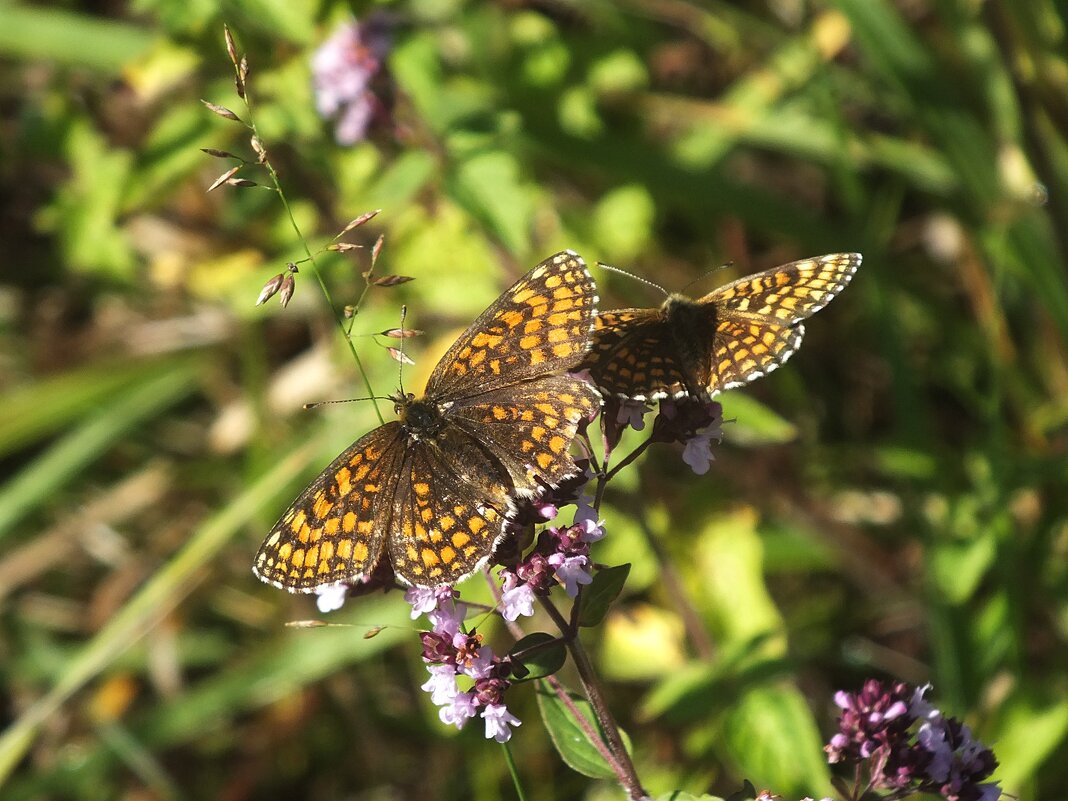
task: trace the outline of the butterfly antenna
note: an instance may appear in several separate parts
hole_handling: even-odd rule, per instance
[[[406,337],[404,335],[404,324],[407,312],[407,306],[405,304],[401,306],[400,325],[400,332],[399,345],[400,357],[398,360],[398,383],[400,395],[403,399],[405,395],[403,384],[404,346]]]
[[[597,261],[598,266],[608,271],[623,275],[652,287],[660,291],[666,297],[671,294],[661,286],[647,279],[622,269],[607,264],[603,262]]]
[[[303,409],[308,410],[314,409],[321,406],[371,400],[393,400],[389,397],[375,396],[346,399],[328,400],[303,404]]]
[[[698,283],[717,271],[732,267],[733,267],[734,262],[730,261],[709,270],[708,270],[701,275],[690,282],[681,290],[684,292],[696,283]]]

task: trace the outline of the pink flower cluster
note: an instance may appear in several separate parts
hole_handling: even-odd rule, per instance
[[[383,110],[381,102],[371,88],[372,81],[379,73],[390,46],[385,24],[373,16],[362,22],[351,22],[341,26],[318,48],[312,58],[312,69],[317,108],[321,116],[327,119],[336,119],[335,138],[339,144],[350,145],[363,139],[374,115]]]
[[[511,739],[512,727],[521,725],[521,721],[512,714],[503,703],[503,696],[511,683],[508,679],[510,668],[508,661],[495,657],[490,646],[482,644],[482,636],[462,630],[467,605],[457,602],[458,593],[449,587],[429,588],[410,588],[404,597],[412,607],[412,619],[425,614],[431,623],[433,630],[422,633],[423,655],[430,677],[421,688],[430,694],[432,702],[440,707],[439,716],[443,723],[462,729],[469,719],[479,716],[485,721],[485,737],[502,743]],[[460,679],[471,686],[468,690],[461,689]]]

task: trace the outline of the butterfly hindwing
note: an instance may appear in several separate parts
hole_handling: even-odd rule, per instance
[[[577,468],[568,451],[581,423],[592,418],[601,406],[601,396],[586,382],[571,376],[562,375],[546,377],[502,390],[496,390],[466,399],[455,407],[452,417],[458,427],[477,434],[482,443],[498,456],[510,474],[518,496],[532,496],[544,485],[555,485],[574,474]]]

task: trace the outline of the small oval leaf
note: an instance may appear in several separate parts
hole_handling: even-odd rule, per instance
[[[630,563],[617,566],[604,568],[597,571],[591,584],[583,591],[582,600],[582,607],[579,617],[579,625],[589,627],[599,625],[606,615],[611,604],[618,596],[622,590],[630,571]]]
[[[555,747],[564,762],[575,771],[590,778],[611,779],[616,777],[615,772],[573,717],[571,711],[543,681],[539,686],[536,696],[540,713]],[[573,703],[595,731],[600,731],[588,702],[573,694],[569,693]]]
[[[520,639],[509,652],[512,659],[514,677],[518,680],[538,679],[557,673],[566,660],[566,649],[562,642],[556,637],[544,632],[536,632]],[[532,653],[523,653],[534,649]]]

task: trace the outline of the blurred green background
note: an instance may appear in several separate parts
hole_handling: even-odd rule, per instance
[[[445,344],[513,278],[563,246],[677,289],[729,261],[690,292],[793,259],[835,251],[863,251],[864,264],[850,288],[809,323],[805,344],[785,369],[725,398],[727,439],[707,476],[693,476],[673,448],[655,448],[609,491],[599,562],[633,562],[630,582],[606,625],[586,633],[648,790],[733,791],[744,778],[792,798],[829,791],[820,746],[833,730],[832,692],[875,676],[934,683],[936,705],[965,719],[1000,758],[1003,789],[1022,798],[1068,798],[1068,568],[1068,204],[1068,4],[883,0],[696,2],[681,0],[340,3],[274,0],[138,0],[128,3],[0,4],[0,685],[0,793],[5,799],[512,798],[501,752],[474,724],[459,735],[441,725],[424,693],[418,642],[398,592],[359,600],[329,618],[355,627],[295,630],[283,622],[317,616],[313,601],[261,585],[250,573],[251,556],[280,511],[333,456],[376,422],[369,403],[301,411],[303,402],[364,394],[350,355],[307,268],[288,309],[252,305],[265,281],[303,253],[275,194],[256,188],[205,189],[230,165],[198,150],[210,146],[254,157],[243,128],[207,112],[201,97],[241,112],[221,34],[226,21],[250,59],[255,119],[303,232],[319,247],[362,211],[384,210],[347,240],[367,245],[385,234],[379,271],[415,276],[413,283],[371,292],[354,324],[359,335],[396,326],[402,302],[426,337],[410,341],[416,390]],[[391,48],[374,88],[380,106],[365,140],[342,146],[315,108],[309,60],[339,23],[386,12]],[[571,773],[553,752],[527,685],[508,697],[523,722],[512,744],[530,799],[615,798],[618,789]],[[321,261],[337,305],[354,302],[367,251]],[[649,287],[600,270],[602,307],[658,304]],[[366,336],[355,341],[379,394],[395,389],[396,363]]]

